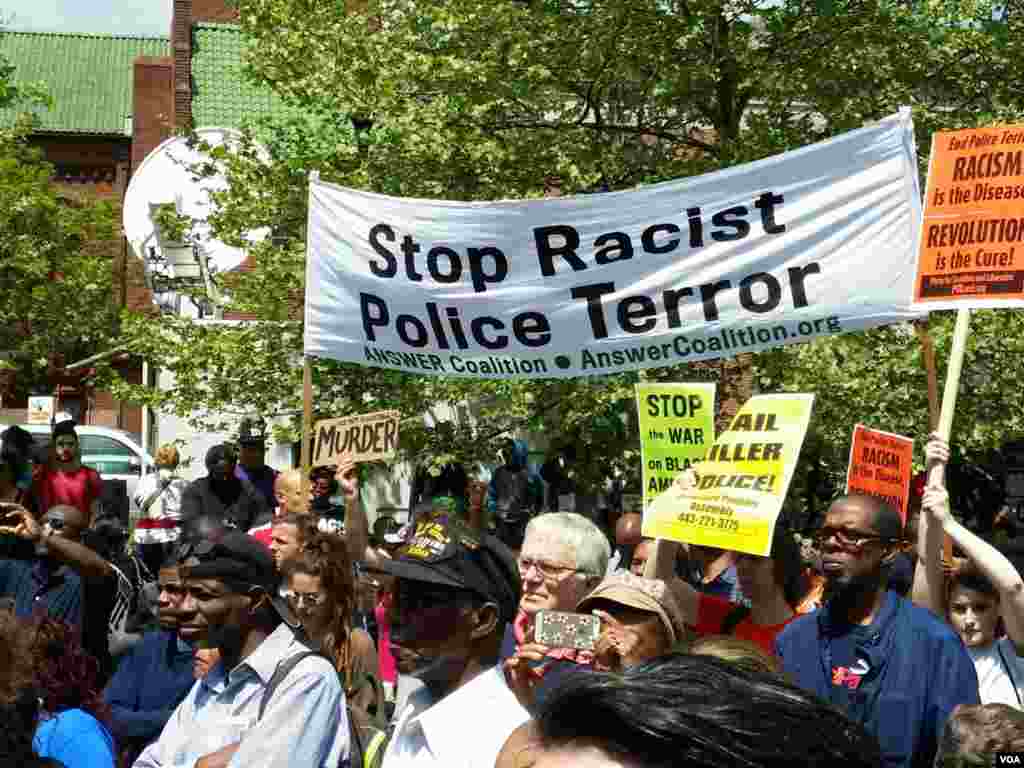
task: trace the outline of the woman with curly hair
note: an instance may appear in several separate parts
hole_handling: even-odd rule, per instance
[[[0,722],[3,726],[0,730],[0,765],[30,768],[48,768],[59,764],[38,756],[33,748],[33,739],[39,708],[38,700],[33,684],[33,672],[30,635],[28,626],[9,611],[0,610]]]
[[[335,535],[316,532],[308,539],[297,557],[285,564],[282,594],[300,621],[307,638],[333,662],[342,680],[348,702],[354,707],[373,714],[378,677],[376,651],[372,639],[364,630],[351,627],[355,605],[355,587],[352,565],[343,540]]]
[[[115,744],[106,723],[110,714],[98,682],[99,665],[95,658],[84,651],[73,629],[65,623],[45,617],[36,621],[31,638],[31,653],[36,691],[41,701],[42,711],[33,741],[34,748],[40,756],[54,758],[69,768],[112,768],[115,764]]]

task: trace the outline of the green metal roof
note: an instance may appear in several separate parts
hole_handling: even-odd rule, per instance
[[[126,37],[97,35],[0,31],[0,55],[15,67],[13,77],[15,82],[43,82],[53,102],[51,109],[33,109],[40,119],[39,132],[130,136],[133,92],[133,60],[139,56],[170,56],[170,44],[167,38]],[[0,110],[0,125],[11,125],[19,109]]]
[[[245,78],[242,71],[245,40],[238,25],[211,23],[198,23],[193,25],[192,52],[192,117],[195,127],[238,127],[263,117],[287,114],[294,112],[269,87],[256,85]]]

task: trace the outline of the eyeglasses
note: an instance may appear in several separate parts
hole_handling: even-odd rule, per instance
[[[582,573],[581,569],[559,565],[539,560],[520,557],[517,561],[519,572],[521,577],[525,577],[529,572],[531,568],[535,568],[540,575],[545,579],[550,580],[556,580],[561,578],[570,573]]]
[[[823,527],[814,534],[815,545],[819,548],[834,538],[837,544],[846,551],[859,552],[872,542],[889,543],[899,540],[892,538],[845,529],[829,527]]]
[[[299,609],[307,606],[311,608],[315,608],[319,607],[325,603],[327,599],[326,595],[318,592],[312,593],[297,592],[289,589],[282,589],[279,593],[281,597],[288,601],[289,604]]]

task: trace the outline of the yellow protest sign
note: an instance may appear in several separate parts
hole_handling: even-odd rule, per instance
[[[814,398],[813,394],[781,394],[753,396],[739,411],[728,429],[719,436],[698,468],[699,478],[696,487],[685,489],[673,485],[645,509],[642,529],[645,536],[767,556],[770,551],[775,522],[781,510],[799,455],[808,426]]]
[[[644,507],[670,487],[675,477],[693,463],[702,459],[714,439],[715,383],[638,383],[636,387],[642,460],[643,501]]]

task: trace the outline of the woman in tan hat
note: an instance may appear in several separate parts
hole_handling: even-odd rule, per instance
[[[618,670],[638,664],[669,652],[686,637],[686,631],[682,613],[673,593],[662,580],[639,577],[627,572],[614,572],[599,584],[597,588],[579,603],[577,610],[582,613],[591,613],[601,619],[602,629],[594,650],[594,665],[596,669]]]

